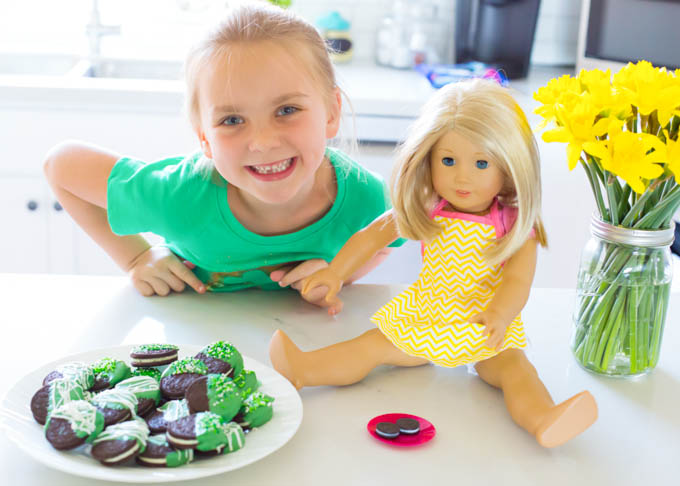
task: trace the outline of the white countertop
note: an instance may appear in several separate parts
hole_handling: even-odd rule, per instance
[[[532,347],[530,357],[557,402],[584,388],[591,390],[599,404],[600,418],[590,430],[562,447],[546,451],[513,423],[506,411],[501,394],[462,368],[448,369],[429,366],[407,369],[384,367],[375,370],[361,383],[345,387],[321,387],[300,390],[304,408],[303,424],[291,441],[273,454],[242,469],[199,481],[202,486],[229,484],[247,485],[280,484],[311,485],[381,484],[400,485],[451,483],[509,485],[676,485],[680,471],[680,415],[676,406],[680,399],[680,329],[680,294],[673,293],[659,365],[651,375],[635,380],[606,379],[589,374],[576,364],[568,348],[574,294],[572,290],[535,288],[523,314]],[[368,320],[373,311],[402,289],[398,286],[356,285],[344,289],[345,309],[336,319],[301,301],[294,292],[247,291],[230,294],[198,295],[190,292],[165,298],[144,298],[138,295],[124,277],[100,277],[0,274],[3,340],[0,345],[0,394],[4,394],[22,374],[63,356],[100,347],[164,340],[178,344],[204,344],[221,338],[232,340],[242,353],[267,364],[267,343],[274,329],[282,328],[304,349],[311,349],[353,337],[372,326]],[[436,438],[416,449],[398,449],[380,443],[368,435],[365,424],[374,416],[390,412],[412,413],[428,419],[437,429]],[[51,470],[19,451],[0,432],[0,466],[5,484],[40,485],[91,485],[93,481]]]

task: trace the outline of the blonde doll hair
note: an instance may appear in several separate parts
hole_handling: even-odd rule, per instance
[[[538,242],[544,247],[548,245],[541,217],[541,186],[538,148],[530,127],[524,114],[507,89],[491,81],[479,79],[445,85],[424,106],[420,116],[410,128],[405,142],[398,147],[396,164],[393,171],[391,193],[400,234],[409,239],[430,241],[441,231],[441,227],[431,219],[430,214],[438,199],[433,187],[430,165],[430,155],[432,148],[442,135],[452,130],[469,141],[482,148],[499,167],[505,178],[505,183],[498,196],[501,205],[516,207],[519,213],[512,230],[493,244],[484,256],[492,265],[505,261],[523,245],[533,228]]]
[[[266,42],[286,48],[292,56],[300,58],[302,64],[321,91],[329,106],[334,95],[334,88],[337,86],[333,67],[329,57],[326,44],[314,26],[291,11],[282,9],[265,2],[251,2],[238,3],[230,9],[226,17],[220,21],[208,35],[191,49],[187,56],[184,67],[186,90],[185,108],[190,121],[195,129],[200,126],[200,110],[197,81],[206,66],[214,59],[229,53],[230,48],[237,45],[260,42]]]

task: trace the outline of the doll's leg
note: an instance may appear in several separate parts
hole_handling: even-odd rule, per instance
[[[588,391],[584,391],[557,405],[553,401],[535,369],[520,349],[509,349],[489,359],[477,363],[475,367],[481,378],[486,382],[501,389],[504,394],[506,405],[514,421],[534,436],[539,443],[547,448],[563,444],[588,428],[597,419],[597,406],[593,397]]]
[[[402,366],[416,366],[428,363],[427,360],[408,355],[397,348],[377,329],[373,329],[353,339],[313,351],[302,352],[283,331],[277,330],[272,337],[269,348],[270,359],[275,369],[284,376],[298,389],[307,386],[334,385],[348,385],[360,381],[375,367],[382,364]]]

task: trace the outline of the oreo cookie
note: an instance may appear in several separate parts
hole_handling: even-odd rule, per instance
[[[103,464],[109,466],[125,463],[145,451],[149,434],[148,428],[146,424],[143,420],[136,418],[136,419],[120,423],[106,428],[93,442],[93,446],[91,450],[91,455]]]
[[[190,415],[189,407],[186,399],[174,400],[167,402],[146,418],[147,424],[152,434],[166,433],[168,423],[172,422],[186,416]]]
[[[133,393],[137,398],[138,402],[137,411],[137,415],[143,416],[152,411],[160,402],[161,396],[159,383],[153,378],[146,376],[133,376],[118,383],[115,388],[127,390]]]
[[[142,368],[132,368],[132,376],[148,376],[154,378],[158,382],[160,382],[161,375],[161,371],[157,369],[152,367],[146,368],[140,367]]]
[[[274,398],[261,392],[255,392],[245,399],[241,408],[234,419],[244,430],[249,430],[261,426],[270,420],[273,415],[273,405]]]
[[[131,371],[129,366],[123,361],[107,357],[99,360],[92,365],[95,380],[92,389],[94,391],[99,391],[110,388],[117,384],[119,382],[131,376]]]
[[[192,461],[194,457],[194,453],[193,449],[186,449],[180,450],[173,447],[167,441],[165,434],[157,434],[149,437],[147,441],[147,446],[143,453],[137,456],[136,460],[139,464],[150,467],[177,467],[188,463]]]
[[[238,412],[241,407],[242,401],[242,392],[231,378],[223,374],[209,374],[194,381],[188,389],[186,393],[186,398],[191,413],[207,411],[215,413],[221,417],[225,422],[229,422]]]
[[[395,423],[389,422],[379,422],[376,426],[376,433],[380,436],[389,439],[394,439],[398,437],[400,433],[399,427]]]
[[[220,416],[211,412],[200,412],[179,419],[168,424],[166,435],[168,442],[177,449],[195,449],[199,451],[210,451],[214,452],[221,451],[227,444],[227,439],[224,428],[224,423]]]
[[[47,385],[52,381],[56,379],[63,378],[79,383],[84,390],[89,390],[93,387],[95,379],[94,373],[91,367],[81,362],[71,362],[59,366],[45,377],[43,381],[43,385]]]
[[[169,364],[178,359],[178,346],[167,344],[142,344],[134,347],[130,354],[132,365],[139,368],[148,367],[163,366]]]
[[[184,358],[170,364],[164,371],[161,376],[160,387],[163,396],[170,400],[184,398],[186,392],[193,381],[202,376],[208,374],[208,368],[201,360],[194,358]]]
[[[75,448],[86,442],[92,442],[104,428],[104,417],[95,406],[84,400],[76,400],[64,404],[54,409],[47,419],[45,426],[45,435],[47,440],[55,449],[66,450]]]
[[[400,433],[411,435],[416,434],[420,431],[420,424],[417,420],[409,418],[399,418],[395,423],[399,428]]]
[[[238,387],[242,394],[244,400],[258,389],[260,385],[260,383],[257,378],[255,372],[250,370],[243,370],[240,374],[233,378],[234,382]]]
[[[206,451],[197,450],[196,452],[198,456],[213,456],[230,453],[239,450],[245,446],[245,434],[242,428],[236,422],[229,422],[227,423],[223,423],[222,428],[226,438],[226,443],[222,446],[220,446],[214,450]]]
[[[36,422],[42,425],[46,423],[47,418],[52,411],[67,402],[84,399],[84,391],[82,386],[76,381],[66,378],[58,378],[52,380],[46,385],[40,388],[33,396],[30,403],[31,411]]]
[[[228,341],[221,340],[210,344],[204,347],[200,352],[196,354],[195,358],[199,359],[205,363],[210,373],[222,373],[232,377],[237,376],[243,371],[243,358],[239,351]]]
[[[115,388],[102,391],[102,392],[93,396],[89,401],[103,414],[105,421],[105,427],[129,420],[137,414],[138,400],[133,392],[123,389]]]

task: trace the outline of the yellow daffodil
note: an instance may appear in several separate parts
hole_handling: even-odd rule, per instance
[[[579,98],[577,103],[570,110],[563,106],[558,106],[554,112],[559,126],[543,133],[542,138],[545,142],[558,142],[567,143],[567,157],[569,169],[573,170],[581,156],[584,143],[593,141],[607,132],[608,120],[604,118],[596,121],[599,110],[592,102],[591,97],[588,93],[584,93]]]
[[[680,140],[672,140],[666,131],[666,143],[661,150],[664,152],[667,167],[674,176],[676,183],[680,184]]]
[[[665,126],[668,122],[680,103],[680,86],[675,75],[663,69],[653,67],[651,63],[643,60],[635,64],[630,63],[614,75],[613,86],[622,92],[638,110],[641,115],[647,116],[656,110],[658,120],[661,126]]]
[[[597,69],[591,70],[583,70],[579,73],[578,78],[584,90],[591,94],[592,101],[599,111],[600,116],[605,117],[615,117],[621,119],[625,119],[632,115],[632,111],[629,97],[623,95],[620,91],[613,89],[611,82],[611,70],[603,71]]]
[[[546,86],[540,88],[535,92],[533,96],[535,100],[542,104],[534,112],[545,119],[542,123],[542,127],[552,121],[556,121],[555,109],[561,105],[572,105],[575,99],[582,91],[579,80],[568,75],[564,75],[558,78],[551,79]]]
[[[639,194],[644,193],[649,181],[662,175],[664,171],[660,163],[666,160],[664,145],[657,137],[648,134],[623,131],[623,122],[615,120],[610,123],[608,134],[608,139],[604,140],[584,143],[583,148],[586,153],[598,158],[602,167],[606,170],[626,181],[633,191]]]

